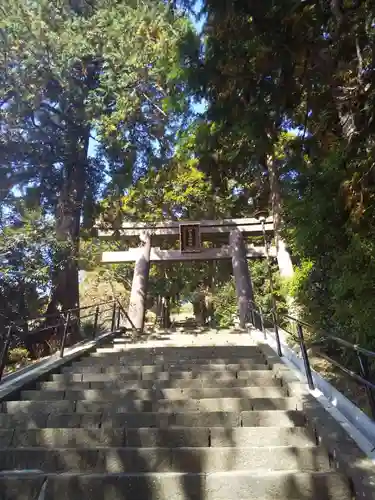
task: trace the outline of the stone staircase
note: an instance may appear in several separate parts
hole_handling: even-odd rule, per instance
[[[352,498],[346,479],[333,469],[328,454],[307,426],[302,404],[299,396],[291,396],[267,363],[267,358],[258,346],[168,346],[131,348],[120,338],[65,367],[47,381],[38,383],[33,390],[23,390],[18,401],[3,401],[0,416],[0,500],[270,500],[348,500]]]

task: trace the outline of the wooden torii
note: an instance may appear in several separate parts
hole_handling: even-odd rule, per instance
[[[250,236],[255,236],[274,232],[272,216],[261,220],[253,218],[228,219],[219,221],[213,220],[206,220],[199,222],[132,223],[128,222],[123,223],[120,229],[98,229],[98,237],[105,239],[118,239],[135,248],[123,251],[110,251],[102,253],[102,263],[114,263],[135,262],[134,272],[128,313],[131,321],[138,330],[143,331],[145,314],[145,308],[150,262],[162,262],[231,259],[236,286],[241,327],[245,326],[250,302],[253,298],[253,289],[247,259],[270,257],[276,257],[276,247],[247,245],[244,240]],[[181,247],[177,250],[164,250],[155,245],[169,243],[172,247],[178,240]],[[210,242],[216,246],[208,248],[204,242]]]

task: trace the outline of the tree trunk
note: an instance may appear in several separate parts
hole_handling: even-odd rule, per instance
[[[205,296],[203,292],[196,292],[192,300],[193,305],[193,309],[196,322],[199,326],[204,326],[206,321],[207,313],[206,309]]]
[[[170,298],[168,297],[162,297],[162,324],[163,328],[170,328],[171,324],[170,313]]]
[[[27,292],[25,291],[27,290],[23,290],[20,296],[19,305],[19,314],[22,321],[22,326],[23,334],[25,337],[28,333],[29,328],[28,327],[28,322],[29,316],[28,312],[27,301],[25,296]]]
[[[62,247],[59,252],[59,267],[55,274],[53,281],[53,289],[51,301],[62,306],[63,311],[72,309],[76,310],[72,316],[72,333],[70,341],[74,342],[79,339],[79,267],[78,263],[79,249],[80,225],[85,189],[87,166],[87,156],[89,137],[89,129],[85,127],[76,127],[75,134],[71,130],[71,136],[67,139],[70,143],[70,153],[64,166],[62,184],[56,211],[56,238]]]
[[[275,244],[276,248],[278,265],[281,277],[286,278],[292,277],[294,272],[291,258],[285,243],[280,234],[282,223],[282,214],[281,216],[282,203],[279,176],[277,167],[273,158],[269,156],[267,159],[267,168],[269,177],[272,212],[274,223]]]

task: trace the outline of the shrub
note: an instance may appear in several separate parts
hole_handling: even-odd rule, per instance
[[[11,364],[21,363],[25,363],[28,359],[29,354],[26,348],[17,347],[10,350],[9,349],[8,356],[8,362]]]
[[[221,328],[227,328],[233,325],[233,320],[237,315],[237,302],[235,286],[233,279],[223,285],[215,291],[212,300],[214,308],[214,313],[215,323]]]
[[[93,320],[89,319],[84,322],[82,322],[81,327],[81,332],[80,332],[83,339],[87,339],[91,340],[93,338],[94,332],[94,324]]]

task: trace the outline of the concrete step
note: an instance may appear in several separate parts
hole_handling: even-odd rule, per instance
[[[146,412],[221,412],[234,412],[256,410],[292,410],[303,409],[300,400],[295,398],[275,398],[271,399],[259,398],[250,399],[232,398],[212,399],[168,400],[148,401],[140,400],[111,402],[105,401],[77,401],[76,406],[76,411],[81,413],[96,412],[102,411],[109,414],[114,413],[125,413],[133,411]]]
[[[234,412],[256,410],[290,410],[303,409],[299,398],[289,397],[291,398],[231,398],[174,400],[162,399],[156,401],[121,399],[98,401],[76,401],[70,400],[36,401],[27,400],[17,401],[6,401],[1,404],[1,412],[9,414],[23,413],[34,414],[67,413],[72,412],[83,413],[96,412],[110,415],[114,413],[143,412]]]
[[[274,378],[270,372],[265,378],[252,376],[251,380],[233,380],[228,382],[218,381],[187,380],[181,379],[170,381],[140,381],[128,380],[102,374],[95,375],[79,374],[74,376],[66,375],[55,376],[54,380],[37,384],[41,390],[85,390],[89,389],[96,390],[109,390],[146,391],[154,393],[161,391],[172,390],[177,390],[181,391],[190,390],[201,390],[212,389],[220,391],[230,389],[234,391],[238,394],[247,389],[261,386],[263,388],[269,387],[282,388],[280,379]]]
[[[251,370],[231,371],[227,370],[217,371],[203,371],[198,370],[184,371],[178,370],[174,371],[170,370],[166,371],[144,372],[141,370],[136,369],[132,370],[126,367],[113,366],[109,367],[93,366],[78,366],[74,365],[69,367],[64,367],[61,371],[61,373],[88,373],[97,374],[104,373],[110,375],[116,375],[126,377],[127,379],[142,380],[164,380],[202,378],[209,379],[213,378],[223,380],[242,379],[246,379],[255,371],[264,371],[268,370],[267,365],[264,364],[260,365],[254,365]]]
[[[107,362],[93,363],[84,363],[80,362],[74,363],[70,366],[64,367],[62,371],[67,372],[102,372],[110,373],[115,371],[123,373],[142,373],[143,375],[152,374],[169,373],[173,374],[186,373],[200,374],[211,373],[232,373],[243,372],[254,370],[264,370],[269,368],[265,362],[252,363],[248,363],[244,366],[240,364],[232,364],[228,365],[222,364],[214,364],[194,365],[189,363],[178,366],[174,365],[145,365],[143,366],[129,365],[125,363],[114,365],[112,360]]]
[[[224,346],[179,347],[174,346],[131,348],[127,346],[125,351],[120,347],[100,347],[89,356],[98,357],[105,355],[110,355],[115,357],[122,356],[126,356],[130,359],[143,361],[146,364],[150,364],[146,361],[151,360],[151,364],[158,360],[164,360],[168,362],[179,362],[182,360],[196,360],[200,359],[207,360],[213,360],[220,359],[224,362],[230,362],[230,358],[244,359],[248,359],[255,355],[263,354],[261,349],[256,346],[233,346],[228,345]]]
[[[114,413],[110,415],[99,412],[84,413],[56,411],[53,404],[49,413],[35,410],[34,412],[27,408],[23,411],[15,411],[15,413],[0,413],[0,429],[10,429],[18,427],[25,429],[32,428],[77,428],[81,427],[96,428],[102,427],[106,429],[127,427],[128,428],[154,427],[158,428],[181,427],[224,427],[229,429],[233,427],[253,427],[257,426],[264,427],[305,427],[305,418],[302,412],[290,410],[226,412],[190,412],[162,413],[144,412]]]
[[[108,389],[80,389],[77,383],[77,389],[51,389],[22,391],[21,396],[21,400],[49,401],[66,399],[71,400],[108,401],[120,399],[123,400],[128,399],[132,401],[137,399],[141,399],[147,401],[154,401],[159,399],[180,400],[184,398],[191,399],[237,398],[280,398],[286,396],[285,391],[282,387],[259,387],[231,388],[213,389],[215,388],[187,389],[167,389],[155,391],[144,389],[135,390],[119,389],[114,390]]]
[[[202,375],[194,379],[190,378],[185,379],[171,376],[167,373],[165,377],[158,378],[148,373],[142,380],[139,377],[113,373],[112,374],[100,373],[73,373],[55,374],[51,377],[53,381],[79,382],[123,382],[124,384],[135,383],[141,384],[146,383],[151,383],[151,385],[163,383],[171,386],[188,387],[193,387],[203,385],[207,387],[215,387],[220,384],[233,386],[260,385],[269,382],[275,379],[275,374],[269,370],[260,370],[251,372],[239,373],[237,378],[235,375],[218,372],[216,376],[213,372],[207,375]]]
[[[203,448],[185,448],[181,447],[171,448],[134,448],[130,447],[114,448],[105,447],[93,449],[83,448],[69,449],[59,448],[55,449],[41,448],[11,448],[0,450],[0,470],[4,471],[16,469],[39,469],[46,473],[59,472],[135,473],[144,472],[177,472],[194,473],[242,470],[252,471],[265,469],[278,470],[329,471],[330,467],[328,455],[322,448],[314,446],[301,448],[278,446],[274,447],[255,447],[235,449],[228,447]]]
[[[233,472],[217,472],[209,474],[161,473],[127,474],[54,474],[47,476],[43,474],[12,474],[6,473],[0,477],[0,490],[2,494],[2,500],[25,500],[41,498],[45,500],[126,500],[130,499],[159,500],[303,500],[352,500],[346,478],[335,472],[300,472],[296,471],[282,472],[263,472],[235,471]],[[43,486],[43,496],[38,496]]]
[[[93,448],[107,446],[123,447],[125,446],[136,447],[233,447],[270,446],[274,445],[302,447],[316,444],[315,438],[310,430],[300,427],[290,428],[266,427],[238,427],[228,431],[227,429],[202,427],[203,428],[176,428],[164,429],[146,428],[132,429],[128,428],[108,429],[83,429],[65,428],[27,429],[4,430],[0,432],[0,448],[18,447],[73,448]]]
[[[236,362],[238,360],[250,359],[255,356],[259,356],[263,353],[258,349],[250,349],[246,345],[236,351],[231,350],[224,347],[209,347],[207,351],[199,351],[187,348],[166,347],[161,349],[145,348],[141,348],[129,349],[129,347],[114,346],[110,347],[100,347],[90,356],[97,357],[103,356],[116,358],[121,357],[126,357],[130,360],[135,360],[143,361],[147,364],[153,364],[156,362],[169,362],[194,361],[203,360],[208,361],[219,360],[224,363]]]
[[[174,363],[145,364],[141,362],[129,362],[129,360],[120,358],[116,361],[116,365],[133,371],[138,370],[145,373],[159,371],[188,371],[192,370],[204,372],[205,371],[228,371],[249,370],[255,365],[261,365],[264,367],[266,360],[259,356],[250,360],[246,359],[238,363],[229,363],[231,364],[211,362],[211,363],[200,360],[201,362],[195,363],[190,361]],[[105,358],[101,359],[89,357],[76,362],[71,366],[100,366],[104,367],[109,366],[114,366],[114,360]]]

